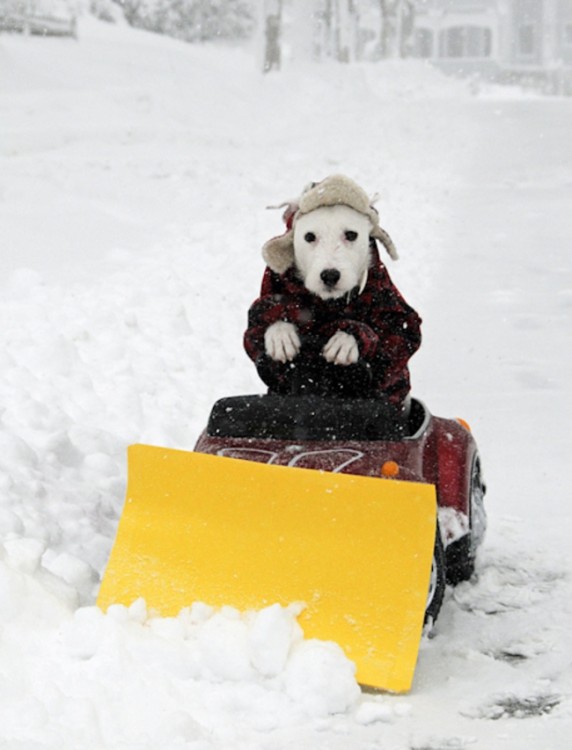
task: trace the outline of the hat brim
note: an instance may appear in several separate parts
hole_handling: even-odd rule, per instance
[[[290,230],[282,235],[271,239],[265,243],[262,249],[263,258],[270,269],[276,273],[281,274],[285,273],[289,267],[293,266],[295,261],[293,238],[293,230]]]
[[[378,224],[375,224],[369,236],[380,241],[385,248],[390,257],[394,260],[398,260],[399,256],[390,235]]]

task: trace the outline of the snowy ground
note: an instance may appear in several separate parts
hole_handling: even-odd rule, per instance
[[[274,750],[293,746],[315,750],[565,750],[572,727],[572,590],[569,546],[572,494],[566,471],[570,451],[572,267],[568,250],[572,242],[572,100],[525,98],[507,90],[471,95],[466,87],[418,66],[320,67],[261,78],[247,52],[200,49],[121,28],[85,22],[78,41],[0,36],[0,604],[0,747],[9,750],[125,749]],[[392,233],[403,259],[391,269],[394,280],[424,317],[424,346],[413,362],[414,391],[438,414],[467,418],[481,447],[488,485],[489,532],[476,579],[449,593],[433,639],[423,642],[413,691],[408,696],[360,695],[347,661],[334,646],[300,640],[291,612],[274,608],[246,619],[197,607],[174,620],[149,620],[141,606],[103,616],[93,605],[123,502],[126,445],[137,440],[191,449],[217,396],[261,390],[240,343],[247,306],[255,296],[262,271],[260,244],[280,229],[279,214],[263,208],[296,194],[306,182],[341,170],[381,196],[382,222]]]

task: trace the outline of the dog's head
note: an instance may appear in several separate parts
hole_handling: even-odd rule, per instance
[[[341,297],[355,289],[361,290],[366,281],[370,255],[369,249],[370,241],[378,240],[383,244],[391,258],[397,259],[397,253],[390,237],[380,225],[378,214],[367,194],[353,181],[342,175],[334,175],[308,186],[298,200],[285,203],[284,219],[287,225],[285,234],[271,239],[263,246],[263,256],[268,266],[276,273],[283,274],[293,265],[297,267],[308,289],[327,300]]]
[[[295,224],[293,239],[295,263],[305,285],[308,290],[326,300],[339,298],[355,290],[360,291],[365,285],[370,258],[370,234],[372,226],[368,217],[344,204],[318,208],[299,217]]]

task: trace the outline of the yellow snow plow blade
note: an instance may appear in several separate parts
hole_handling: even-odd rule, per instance
[[[137,445],[129,447],[129,476],[126,503],[97,602],[104,609],[117,602],[128,606],[142,596],[151,610],[170,617],[197,600],[214,606],[231,605],[243,611],[280,603],[304,602],[306,606],[299,618],[305,637],[336,641],[356,664],[359,683],[399,693],[411,686],[421,635],[432,561],[436,522],[435,488],[430,485],[270,465],[191,452]]]

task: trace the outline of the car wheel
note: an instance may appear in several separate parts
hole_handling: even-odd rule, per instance
[[[454,586],[463,581],[469,580],[474,572],[477,547],[482,543],[485,533],[487,524],[484,503],[484,497],[486,489],[482,476],[480,460],[477,455],[473,462],[469,492],[469,533],[454,542],[447,547],[446,558],[446,573],[447,583]]]
[[[424,626],[431,626],[437,619],[443,600],[446,586],[445,559],[445,555],[439,527],[437,526],[433,558],[431,571],[429,588],[424,619]]]

